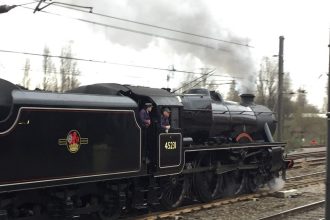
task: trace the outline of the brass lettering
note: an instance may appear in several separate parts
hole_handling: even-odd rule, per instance
[[[165,149],[170,150],[175,150],[176,148],[176,142],[174,141],[168,141],[170,142],[166,142],[165,145]]]

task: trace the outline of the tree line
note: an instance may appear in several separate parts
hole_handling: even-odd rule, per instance
[[[292,82],[289,73],[284,73],[283,86],[283,97],[283,140],[288,142],[288,148],[293,149],[298,148],[303,145],[309,145],[312,141],[316,141],[319,144],[325,144],[326,138],[326,120],[320,116],[320,110],[316,107],[308,102],[306,96],[308,92],[304,88],[300,88],[295,91],[292,88]],[[278,67],[277,62],[272,61],[272,59],[268,57],[264,57],[261,64],[257,80],[256,103],[268,106],[271,109],[276,112],[277,110],[278,82]]]
[[[72,59],[72,49],[70,44],[62,48],[61,52],[61,56],[58,68],[52,59],[50,49],[46,46],[44,47],[43,54],[43,59],[41,64],[42,68],[42,77],[41,82],[38,86],[38,89],[46,91],[58,92],[62,92],[78,87],[80,84],[79,79],[80,71],[77,65],[77,62]],[[25,88],[29,89],[31,85],[31,66],[30,59],[27,58],[25,62],[24,69],[23,77],[21,85]]]

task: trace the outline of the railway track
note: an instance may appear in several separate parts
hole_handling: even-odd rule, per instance
[[[291,168],[294,169],[299,169],[304,167],[308,167],[315,166],[324,165],[326,162],[326,151],[322,150],[321,151],[317,151],[298,153],[288,154],[286,158],[286,159],[290,160],[294,160],[294,166]]]
[[[309,178],[313,177],[314,179],[314,177],[323,176],[326,174],[326,171],[319,171],[321,172],[317,172],[303,175],[298,176],[288,177],[286,180],[286,182],[289,182],[297,180]]]
[[[326,172],[325,171],[321,171],[319,172],[311,173],[307,174],[289,177],[286,180],[285,187],[283,188],[288,189],[294,189],[301,188],[313,185],[318,185],[316,184],[324,183],[326,179],[325,176]]]
[[[314,151],[310,152],[296,153],[288,154],[287,157],[287,159],[291,160],[295,160],[299,159],[315,157],[325,157],[326,155],[326,151],[324,150],[320,150],[322,151]]]
[[[147,215],[141,216],[134,219],[141,220],[154,220],[168,218],[174,217],[197,211],[213,208],[218,207],[222,205],[225,205],[243,201],[246,201],[270,195],[273,192],[264,192],[262,193],[258,193],[246,195],[238,196],[234,198],[230,198],[215,200],[209,203],[201,204],[196,204],[183,207],[177,209],[173,211],[169,211],[152,213]]]
[[[316,158],[305,160],[295,161],[294,163],[294,167],[293,165],[292,169],[297,169],[305,167],[310,167],[314,166],[325,165],[326,163],[326,158],[324,157],[320,158]]]
[[[308,204],[291,209],[281,212],[265,217],[257,219],[260,220],[267,220],[286,219],[293,219],[295,215],[302,213],[305,215],[312,210],[318,209],[319,208],[324,207],[325,203],[325,199],[320,201]],[[319,218],[319,215],[323,216],[324,214],[324,213],[320,213],[320,211],[318,211],[314,214],[313,212],[313,215],[317,215]],[[309,219],[312,216],[308,216]],[[299,216],[297,219],[301,219]],[[322,208],[321,211],[322,212]]]
[[[273,191],[264,191],[257,193],[251,194],[238,196],[233,198],[226,198],[213,201],[209,203],[188,205],[188,206],[181,207],[175,210],[171,211],[160,212],[156,212],[141,216],[137,217],[134,217],[134,219],[143,220],[152,220],[168,218],[174,218],[178,216],[181,216],[185,214],[197,211],[209,209],[217,207],[224,205],[231,204],[244,201],[252,200],[258,198],[275,195]],[[325,172],[320,172],[312,173],[304,175],[296,176],[288,178],[287,182],[285,185],[284,190],[294,189],[306,187],[312,185],[320,184],[325,182]]]

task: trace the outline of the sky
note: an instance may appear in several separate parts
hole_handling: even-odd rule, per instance
[[[0,77],[15,83],[21,83],[23,76],[23,70],[26,57],[31,60],[32,87],[38,86],[42,79],[42,57],[5,53],[1,50],[41,53],[46,44],[53,55],[60,55],[62,46],[71,45],[74,57],[103,61],[108,63],[78,62],[78,67],[82,74],[79,79],[82,84],[109,82],[156,87],[166,87],[177,88],[185,79],[185,73],[133,67],[125,64],[168,69],[172,68],[199,73],[206,68],[210,70],[216,69],[217,79],[225,81],[234,77],[238,82],[239,92],[253,92],[262,56],[267,56],[277,62],[279,43],[279,36],[284,36],[284,72],[291,75],[293,89],[304,88],[307,92],[307,97],[310,103],[321,108],[326,94],[325,88],[327,80],[329,53],[328,49],[330,21],[330,1],[322,0],[315,1],[307,0],[233,0],[229,1],[221,0],[216,1],[210,0],[114,0],[110,1],[104,0],[93,1],[87,0],[61,0],[61,2],[93,7],[93,12],[150,24],[251,46],[249,47],[148,27],[68,9],[52,5],[43,10],[57,15],[40,12],[33,13],[31,9],[17,7],[4,14],[0,14],[1,37],[0,43]],[[35,8],[37,3],[32,0],[0,0],[0,5],[5,4],[9,5],[31,3],[25,7]],[[149,33],[154,36],[124,31],[113,26]],[[220,85],[219,92],[226,93],[228,85]],[[59,67],[59,60],[53,59],[54,63]],[[109,27],[102,26],[95,23],[105,24]],[[166,81],[169,74],[170,80]]]

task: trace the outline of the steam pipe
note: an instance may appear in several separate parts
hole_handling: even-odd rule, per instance
[[[265,133],[267,138],[269,142],[274,142],[274,140],[272,136],[271,132],[269,128],[268,123],[265,123],[264,126]]]

